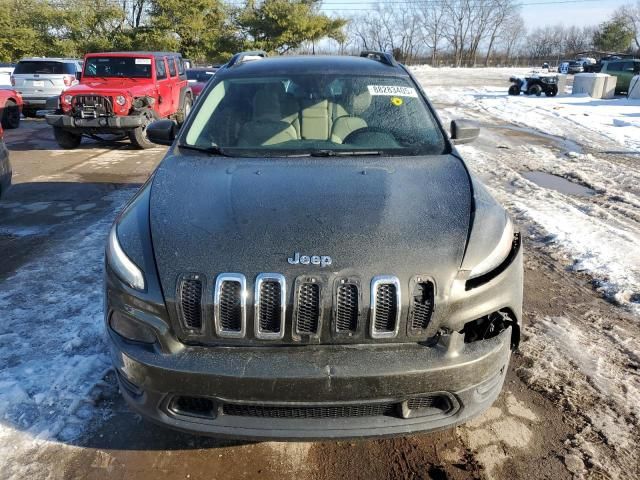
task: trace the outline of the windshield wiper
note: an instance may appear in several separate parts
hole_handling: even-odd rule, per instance
[[[230,156],[225,150],[220,147],[216,145],[212,145],[207,147],[205,146],[198,146],[181,143],[177,145],[180,148],[188,149],[212,155]]]
[[[323,157],[346,156],[375,156],[382,155],[381,151],[374,150],[370,151],[358,151],[360,150],[352,151],[328,150],[315,150],[310,152],[309,155],[315,157]]]

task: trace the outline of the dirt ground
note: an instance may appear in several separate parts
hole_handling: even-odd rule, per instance
[[[106,376],[99,402],[110,413],[107,419],[95,419],[89,434],[73,442],[49,442],[24,461],[25,478],[78,479],[284,479],[481,479],[640,478],[640,467],[635,453],[609,445],[608,440],[592,430],[592,418],[584,414],[586,406],[602,400],[581,394],[579,372],[568,371],[554,384],[532,377],[531,363],[537,361],[544,346],[538,339],[540,319],[571,316],[578,322],[602,322],[603,331],[619,324],[640,339],[640,327],[626,312],[601,297],[588,276],[573,272],[536,237],[535,226],[522,224],[525,241],[525,290],[523,342],[520,351],[513,355],[504,389],[495,405],[480,417],[463,426],[433,434],[371,441],[290,443],[245,443],[225,442],[173,432],[147,422],[131,412],[117,393],[111,373]],[[108,214],[109,205],[101,200],[108,191],[135,187],[143,182],[164,154],[163,147],[141,152],[124,145],[107,145],[88,142],[79,150],[70,152],[57,149],[50,130],[41,120],[25,120],[19,130],[5,132],[14,170],[14,186],[2,203],[19,205],[45,202],[47,207],[22,211],[0,208],[0,279],[4,279],[26,262],[39,255],[50,242],[63,242],[70,230],[77,229],[92,219]],[[555,148],[552,141],[538,137],[518,136],[505,129],[492,128],[486,149],[505,142],[549,142],[549,148]],[[1,228],[8,223],[12,228],[45,229],[45,234],[21,236]],[[47,472],[47,477],[29,476],[29,472]],[[597,445],[598,455],[584,445]]]

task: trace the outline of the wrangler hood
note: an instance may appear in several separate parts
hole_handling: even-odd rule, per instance
[[[441,289],[448,289],[461,264],[469,231],[472,192],[468,174],[462,161],[452,156],[370,158],[234,159],[189,153],[189,155],[169,155],[155,173],[150,198],[152,242],[161,283],[167,300],[174,299],[177,278],[184,273],[202,273],[211,279],[221,272],[235,272],[245,274],[250,289],[258,273],[282,273],[290,286],[298,275],[320,275],[330,283],[337,276],[358,276],[366,286],[375,275],[396,275],[404,285],[414,275],[430,275]],[[297,252],[301,255],[331,256],[331,266],[292,264],[287,260]]]

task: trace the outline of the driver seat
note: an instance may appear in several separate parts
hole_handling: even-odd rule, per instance
[[[368,89],[350,96],[347,107],[341,106],[339,108],[344,111],[344,115],[339,116],[334,120],[331,131],[331,141],[335,143],[342,144],[347,137],[353,132],[368,126],[367,122],[359,116],[363,113],[370,107],[372,99]]]

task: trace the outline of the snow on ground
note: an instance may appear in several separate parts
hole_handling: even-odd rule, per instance
[[[479,86],[473,77],[483,77],[486,73],[473,70],[460,71],[458,75],[472,77],[470,87],[442,87],[434,76],[451,74],[433,70],[416,71],[432,100],[443,107],[438,111],[444,119],[463,117],[479,120],[484,127],[477,143],[459,148],[470,167],[487,185],[523,226],[529,225],[534,239],[543,243],[551,255],[564,260],[570,269],[588,273],[605,296],[636,315],[632,324],[614,324],[587,305],[581,312],[568,311],[558,318],[534,318],[525,328],[526,341],[520,349],[529,362],[521,368],[521,375],[530,385],[547,392],[567,410],[586,419],[588,426],[571,440],[571,445],[586,461],[615,478],[621,478],[640,462],[638,450],[640,406],[640,350],[636,343],[640,307],[640,157],[616,155],[610,152],[640,150],[640,102],[623,99],[598,100],[582,97],[511,97],[506,94],[507,87]],[[532,171],[551,174],[592,189],[592,195],[574,195],[532,182],[523,175]],[[504,77],[520,72],[504,71]],[[513,129],[513,123],[524,128]]]
[[[466,89],[449,88],[439,86],[428,88],[428,96],[442,103],[465,103],[480,116],[488,114],[505,122],[534,128],[555,136],[568,137],[586,146],[602,150],[640,150],[640,100],[621,97],[607,100],[594,99],[584,95],[560,95],[556,97],[514,96],[507,95],[508,81],[504,87],[474,87]]]
[[[0,284],[0,310],[2,317],[0,324],[0,374],[0,478],[25,478],[24,459],[14,465],[14,461],[37,451],[40,444],[52,440],[72,441],[82,434],[88,422],[96,413],[94,401],[99,396],[101,381],[111,366],[104,340],[102,286],[103,256],[106,234],[115,214],[111,213],[62,241],[53,241],[50,247],[35,260],[23,266]],[[112,213],[120,208],[133,193],[130,188],[110,193],[105,199],[113,204]]]
[[[485,126],[480,143],[460,148],[473,170],[483,178],[503,202],[542,228],[550,237],[554,245],[564,252],[576,270],[588,272],[597,280],[604,294],[627,306],[640,315],[640,193],[640,172],[637,162],[620,160],[615,155],[602,153],[631,150],[640,154],[640,101],[621,98],[602,100],[570,96],[546,97],[508,96],[505,87],[448,87],[430,86],[435,75],[449,76],[452,72],[429,69],[416,72],[417,78],[423,81],[432,100],[444,106],[439,113],[444,117],[470,117],[481,121]],[[562,177],[595,190],[597,195],[590,197],[576,197],[539,186],[522,176],[527,171],[540,171]],[[493,127],[522,125],[524,136],[514,136],[510,144],[495,148],[510,132]],[[458,75],[464,77],[485,76],[483,69],[463,69]],[[520,71],[505,69],[503,74],[505,78]],[[535,142],[536,131],[545,135],[542,142]],[[549,143],[556,143],[559,148],[549,149]],[[624,127],[614,120],[626,119]],[[585,154],[582,147],[591,150]]]

